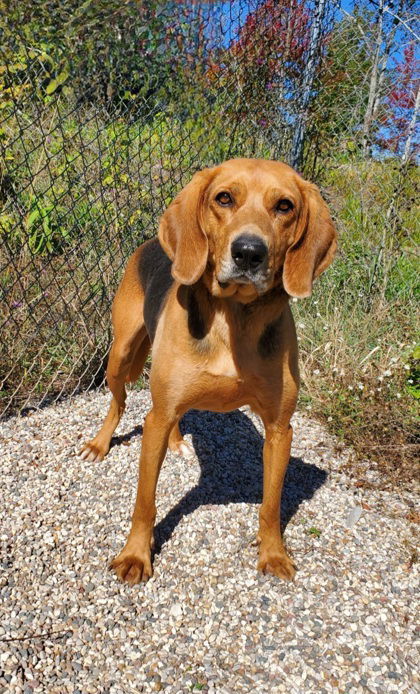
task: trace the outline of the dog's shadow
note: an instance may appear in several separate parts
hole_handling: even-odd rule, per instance
[[[174,530],[182,518],[204,504],[253,503],[262,503],[263,477],[262,454],[263,439],[250,419],[240,410],[225,414],[191,410],[183,418],[180,425],[182,435],[191,434],[194,448],[202,470],[197,485],[187,492],[184,496],[155,527],[155,553],[159,553],[162,547],[170,538]],[[303,500],[310,499],[313,495],[326,481],[327,473],[313,464],[307,463],[301,459],[292,457],[287,470],[282,496],[281,515],[283,529],[296,512]]]

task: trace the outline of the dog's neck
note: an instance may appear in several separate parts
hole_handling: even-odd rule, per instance
[[[281,285],[277,285],[264,294],[247,303],[240,302],[233,297],[216,297],[209,292],[205,283],[201,280],[192,286],[181,285],[178,289],[178,300],[186,311],[189,331],[192,337],[198,341],[204,340],[214,325],[225,325],[223,332],[236,335],[241,334],[243,340],[247,335],[255,337],[263,333],[267,326],[279,319],[288,303],[289,297]]]

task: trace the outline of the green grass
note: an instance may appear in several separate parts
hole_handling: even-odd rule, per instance
[[[387,472],[402,479],[416,474],[415,460],[419,445],[416,437],[419,387],[418,311],[419,275],[415,252],[419,239],[419,232],[413,207],[414,190],[418,179],[418,172],[413,166],[402,174],[392,162],[343,162],[337,167],[326,167],[326,190],[335,213],[339,236],[339,253],[331,268],[317,281],[312,298],[292,304],[298,328],[302,378],[301,407],[324,420],[334,433],[354,447],[358,455],[372,458]]]

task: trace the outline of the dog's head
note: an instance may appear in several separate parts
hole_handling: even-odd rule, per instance
[[[291,167],[276,161],[244,159],[233,159],[219,166],[196,173],[191,181],[174,200],[162,216],[159,231],[160,244],[173,262],[172,271],[173,277],[182,284],[190,285],[202,278],[213,295],[233,298],[243,302],[250,301],[281,283],[288,294],[295,297],[310,296],[313,280],[326,269],[333,259],[336,248],[336,233],[328,209],[317,187],[301,178]]]

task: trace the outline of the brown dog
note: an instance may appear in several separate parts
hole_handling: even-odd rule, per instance
[[[196,174],[163,214],[157,239],[146,241],[130,258],[112,307],[114,335],[106,376],[113,398],[105,422],[96,437],[83,448],[82,456],[90,461],[101,460],[109,450],[111,438],[125,408],[125,383],[137,381],[151,347],[153,359],[150,378],[153,407],[145,419],[136,502],[128,542],[111,565],[121,579],[133,584],[152,576],[151,551],[156,510],[155,493],[160,468],[167,448],[184,454],[189,450],[179,431],[178,421],[189,408],[226,412],[248,404],[263,420],[266,436],[263,452],[264,482],[258,537],[260,544],[258,569],[291,580],[296,570],[285,550],[280,531],[280,504],[283,481],[289,459],[292,436],[290,420],[296,405],[299,383],[296,335],[288,297],[309,297],[313,279],[329,266],[336,250],[336,234],[328,209],[318,190],[285,164],[264,160],[236,159]]]

